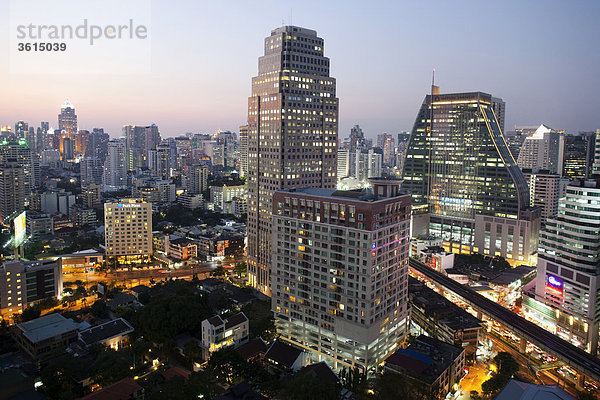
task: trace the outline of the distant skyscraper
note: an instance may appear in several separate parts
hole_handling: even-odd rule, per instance
[[[504,101],[500,98],[493,97],[491,100],[491,105],[496,116],[497,121],[501,131],[504,135],[505,131],[504,129],[505,115],[505,110],[506,106]]]
[[[119,191],[127,188],[126,148],[125,139],[117,139],[108,141],[108,153],[104,165],[103,189],[107,191]]]
[[[98,185],[102,184],[103,175],[104,171],[104,166],[102,162],[96,157],[84,157],[80,162],[80,179],[82,188],[87,188],[90,184],[94,184]]]
[[[27,123],[23,121],[19,121],[15,124],[15,128],[14,133],[16,139],[26,139],[26,136],[29,130],[28,123]]]
[[[94,157],[99,159],[102,164],[106,158],[108,149],[109,134],[105,133],[103,128],[94,128],[92,132],[87,136],[87,141],[85,148],[85,157]]]
[[[525,138],[517,160],[518,166],[522,169],[534,169],[547,170],[552,174],[561,173],[563,165],[564,141],[563,136],[559,133],[544,125],[540,125],[532,135]]]
[[[564,196],[566,187],[569,181],[567,178],[564,178],[557,174],[552,174],[547,170],[540,170],[522,169],[530,189],[530,205],[540,207],[541,209],[541,223],[544,224],[547,219],[555,216],[557,212],[559,199]]]
[[[154,174],[162,179],[169,179],[171,175],[171,162],[173,158],[172,152],[173,150],[168,143],[165,143],[160,145],[155,149],[148,150],[148,167]]]
[[[398,191],[399,181],[374,180],[373,191],[335,191],[331,189],[311,188],[276,191],[273,198],[273,250],[272,303],[277,331],[281,338],[303,348],[314,356],[314,361],[325,361],[335,369],[356,368],[366,372],[374,368],[399,346],[409,327],[408,308],[408,260],[410,217],[410,197]]]
[[[74,160],[75,156],[75,141],[71,138],[66,136],[61,139],[62,146],[62,159],[65,160],[70,161]]]
[[[394,166],[395,152],[395,146],[394,139],[391,134],[385,133],[378,135],[377,142],[377,147],[381,148],[383,152],[383,166],[390,167]]]
[[[66,100],[64,104],[61,107],[61,112],[58,116],[58,125],[60,131],[65,131],[66,134],[71,137],[74,137],[77,132],[77,117],[74,106],[71,104],[69,100]]]
[[[364,133],[363,132],[359,125],[355,125],[355,126],[351,128],[350,139],[350,153],[356,153],[367,149]]]
[[[529,211],[529,190],[525,178],[513,159],[500,129],[500,125],[494,111],[492,95],[479,92],[467,93],[427,95],[417,116],[409,142],[403,171],[404,177],[403,187],[411,193],[414,211],[413,236],[433,235],[442,238],[445,249],[455,252],[479,252],[485,254],[502,256],[519,263],[530,262],[537,249],[536,227],[539,230],[539,212]],[[476,237],[476,228],[480,235]]]
[[[123,135],[126,139],[127,157],[127,170],[132,171],[137,168],[143,168],[148,167],[148,163],[147,159],[149,150],[155,150],[161,142],[161,138],[158,126],[153,124],[149,126],[141,126],[127,125],[122,127]]]
[[[350,153],[348,149],[338,149],[337,166],[337,175],[338,179],[342,179],[349,176],[350,172]]]
[[[239,134],[240,138],[240,176],[248,176],[248,125],[243,125],[245,126],[240,126],[239,130],[240,130]]]
[[[313,30],[292,26],[285,26],[272,31],[270,36],[265,39],[264,56],[259,58],[258,76],[252,78],[252,95],[248,101],[248,172],[248,266],[249,284],[264,293],[270,294],[271,242],[271,228],[272,196],[275,190],[314,186],[333,189],[336,185],[337,153],[338,103],[335,79],[329,76],[329,59],[325,57],[323,39]]]

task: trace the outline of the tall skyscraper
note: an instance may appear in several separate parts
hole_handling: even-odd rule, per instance
[[[248,126],[244,125],[239,127],[240,145],[240,176],[244,177],[248,175]]]
[[[391,134],[384,133],[377,136],[377,147],[381,148],[383,152],[383,165],[390,167],[394,166],[395,156],[395,144],[394,139]]]
[[[169,179],[171,176],[171,170],[173,157],[172,153],[173,149],[169,146],[168,142],[160,145],[155,149],[148,150],[148,167],[154,174],[162,179]]]
[[[563,176],[572,179],[580,179],[590,177],[594,156],[594,151],[597,141],[596,135],[589,133],[581,133],[577,135],[566,135],[565,138],[564,164],[563,169]]]
[[[526,137],[518,156],[517,163],[521,169],[534,169],[547,170],[552,174],[560,173],[563,169],[564,137],[558,132],[542,124],[536,130],[531,136]]]
[[[121,139],[110,140],[108,143],[108,153],[104,165],[103,189],[107,191],[119,191],[127,188],[127,178],[126,155],[126,146],[125,141],[122,137]]]
[[[336,185],[337,152],[338,104],[335,79],[329,76],[330,61],[324,54],[324,40],[318,37],[316,31],[294,26],[285,26],[274,30],[265,40],[264,55],[259,58],[258,75],[252,79],[252,95],[248,101],[248,193],[248,267],[249,283],[263,293],[270,294],[271,242],[271,227],[272,195],[276,190],[300,187],[320,187],[333,189]]]
[[[80,180],[82,188],[86,188],[92,184],[100,185],[102,182],[104,171],[104,166],[102,162],[96,157],[84,157],[80,162]]]
[[[350,137],[350,153],[356,153],[367,149],[364,133],[363,132],[359,125],[356,125],[351,128]]]
[[[303,348],[313,355],[314,361],[325,361],[336,369],[344,367],[372,370],[397,348],[408,329],[408,259],[410,216],[410,196],[398,191],[399,181],[373,180],[373,190],[334,191],[330,189],[310,188],[276,191],[273,198],[273,242],[272,303],[277,331],[281,338]]]
[[[16,139],[26,139],[26,136],[29,130],[29,127],[27,122],[21,121],[17,121],[19,122],[15,123],[15,127],[14,134]]]
[[[205,165],[194,165],[187,168],[187,190],[188,194],[200,194],[208,190],[208,184],[209,168]]]
[[[58,125],[60,131],[64,131],[67,136],[74,138],[77,132],[77,117],[74,106],[71,104],[69,100],[66,100],[64,104],[61,107],[61,111],[58,117]]]
[[[143,126],[127,125],[122,127],[123,135],[126,139],[127,163],[127,170],[131,171],[138,167],[141,168],[148,167],[148,150],[155,150],[161,142],[161,138],[158,126],[152,124],[149,126]]]
[[[539,213],[529,209],[529,189],[524,176],[510,153],[494,111],[494,98],[487,93],[464,93],[427,95],[417,116],[409,142],[403,172],[404,178],[403,187],[411,193],[414,213],[413,222],[413,236],[431,235],[442,238],[444,246],[448,251],[469,253],[474,252],[505,257],[519,263],[531,262],[537,248],[536,226],[539,229]],[[475,238],[476,224],[479,224],[479,236]]]
[[[569,180],[557,174],[552,174],[547,170],[539,170],[523,169],[524,175],[529,185],[530,191],[530,206],[537,206],[541,208],[541,223],[544,224],[548,218],[554,217],[558,210],[558,203],[560,198],[564,197],[565,191]]]

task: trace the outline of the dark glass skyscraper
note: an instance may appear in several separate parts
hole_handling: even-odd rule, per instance
[[[270,294],[271,228],[272,195],[276,190],[300,187],[314,187],[335,188],[336,183],[337,157],[338,104],[335,79],[329,76],[329,59],[324,56],[324,44],[315,31],[294,26],[286,26],[273,30],[265,40],[264,55],[259,58],[258,75],[252,79],[252,94],[248,101],[248,257],[249,283],[262,292]]]
[[[403,187],[412,193],[414,216],[413,235],[434,235],[443,239],[445,247],[456,252],[488,251],[490,255],[522,254],[526,258],[530,248],[537,245],[536,239],[528,246],[522,241],[514,241],[516,236],[529,237],[527,232],[511,229],[497,242],[493,237],[496,232],[491,233],[491,223],[506,224],[506,220],[532,219],[531,213],[525,213],[529,205],[529,192],[527,183],[510,152],[503,135],[498,118],[494,112],[495,102],[502,101],[482,92],[427,95],[417,116],[408,145],[404,169]],[[476,216],[487,217],[483,226],[487,236],[482,246],[478,246],[475,236]],[[517,247],[513,249],[513,240]]]

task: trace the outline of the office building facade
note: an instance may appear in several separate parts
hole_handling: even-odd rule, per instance
[[[522,169],[534,169],[547,170],[552,174],[560,173],[563,169],[564,139],[563,135],[556,131],[542,124],[536,130],[532,135],[525,138],[517,160],[518,166]]]
[[[275,190],[299,187],[321,187],[334,189],[336,185],[338,112],[338,103],[335,79],[329,76],[330,62],[324,55],[324,40],[313,30],[292,26],[285,26],[274,30],[265,40],[264,55],[259,58],[258,75],[252,79],[252,95],[248,101],[248,270],[249,284],[266,294],[270,294],[271,240],[271,227],[272,197]]]
[[[529,220],[534,214],[525,212],[529,207],[529,191],[526,180],[511,154],[494,111],[494,99],[491,95],[480,92],[447,94],[440,94],[437,86],[432,95],[427,95],[418,114],[409,140],[403,173],[404,178],[403,187],[411,193],[414,213],[413,224],[413,237],[433,235],[442,238],[445,249],[456,253],[486,252],[484,248],[475,244],[476,216],[503,219],[502,225],[510,225],[510,221]],[[524,246],[514,261],[518,263],[532,263],[537,249],[537,242],[534,238],[528,247]],[[515,253],[501,250],[498,255],[506,257]],[[508,243],[501,243],[495,248],[508,249]],[[523,232],[522,237],[529,237],[536,232]],[[527,225],[534,228],[540,221]],[[509,240],[508,234],[500,236]],[[479,218],[480,223],[485,223],[483,218]]]
[[[106,191],[119,191],[127,188],[127,175],[126,152],[126,144],[124,139],[116,139],[108,141],[107,151],[107,155],[104,166],[103,185],[103,189]]]

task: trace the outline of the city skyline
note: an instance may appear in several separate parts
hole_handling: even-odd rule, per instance
[[[0,84],[10,96],[3,97],[0,110],[0,124],[13,126],[20,119],[35,125],[47,120],[56,129],[56,114],[65,99],[72,100],[83,130],[102,126],[113,138],[120,136],[122,125],[157,123],[163,137],[174,137],[189,132],[213,132],[219,129],[235,131],[246,122],[247,78],[257,73],[256,56],[262,52],[261,39],[283,22],[316,30],[329,39],[325,51],[332,59],[332,74],[338,78],[340,105],[340,137],[347,137],[353,124],[360,124],[369,139],[383,132],[411,131],[415,111],[430,83],[432,67],[436,69],[436,79],[447,93],[479,90],[502,97],[507,102],[506,131],[517,125],[545,125],[571,133],[599,127],[600,123],[594,112],[593,95],[600,87],[594,68],[600,56],[585,46],[586,38],[598,36],[599,29],[592,19],[599,4],[592,2],[553,5],[504,3],[502,8],[468,2],[457,4],[436,3],[435,13],[417,4],[387,5],[374,9],[355,3],[346,8],[337,2],[319,5],[321,12],[313,13],[309,3],[301,10],[290,3],[254,8],[241,4],[229,8],[215,4],[197,5],[181,1],[179,5],[190,7],[190,12],[184,16],[163,4],[152,2],[152,73],[132,75],[103,74],[101,81],[84,74],[44,75],[9,74],[7,60],[0,62]],[[247,17],[254,22],[251,26],[241,23]],[[0,50],[6,50],[9,43],[2,41]],[[476,10],[479,18],[467,18]],[[2,13],[1,21],[6,22],[8,13]],[[420,23],[425,18],[431,22],[430,26]]]

